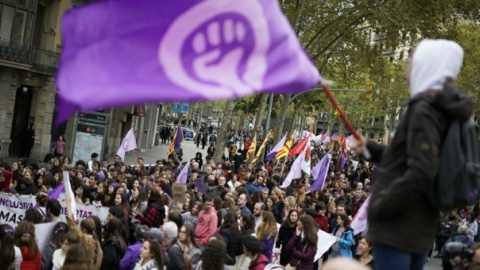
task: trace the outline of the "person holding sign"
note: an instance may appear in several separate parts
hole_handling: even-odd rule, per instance
[[[88,258],[91,258],[91,268],[96,270],[100,269],[101,264],[103,256],[103,252],[97,237],[95,234],[96,230],[95,223],[92,218],[87,218],[83,220],[80,224],[80,229],[78,228],[73,215],[72,198],[70,195],[67,195],[66,200],[68,214],[67,215],[67,223],[69,226],[69,231],[76,234],[80,240],[80,244],[86,248],[87,252]]]

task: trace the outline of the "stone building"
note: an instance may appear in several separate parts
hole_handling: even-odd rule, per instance
[[[0,0],[0,134],[1,146],[0,157],[15,157],[24,156],[26,146],[25,135],[30,124],[34,124],[35,138],[30,158],[41,159],[50,149],[53,130],[52,126],[55,107],[55,89],[54,76],[59,63],[60,37],[59,22],[61,14],[72,5],[69,1],[39,0]]]

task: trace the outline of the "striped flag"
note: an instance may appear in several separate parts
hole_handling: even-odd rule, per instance
[[[248,149],[248,151],[246,157],[246,161],[248,162],[252,156],[253,155],[254,155],[256,147],[256,134],[255,134],[253,139]]]
[[[294,138],[294,134],[292,134],[288,140],[284,145],[277,153],[275,156],[275,160],[276,158],[277,160],[288,155],[289,152]]]
[[[173,138],[168,151],[167,154],[167,156],[171,155],[171,154],[180,149],[181,142],[183,141],[183,132],[181,126],[182,125],[179,125],[177,130],[176,130]]]
[[[256,163],[259,157],[262,153],[267,143],[271,136],[271,132],[268,132],[268,133],[265,138],[259,149],[254,157],[252,161],[252,163]]]
[[[276,154],[282,149],[285,143],[287,134],[284,135],[284,136],[271,151],[271,152],[267,154],[266,159],[266,160],[270,160],[275,158]]]

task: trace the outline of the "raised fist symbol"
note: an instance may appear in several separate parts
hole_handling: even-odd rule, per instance
[[[229,98],[237,96],[252,94],[254,90],[260,90],[263,84],[263,79],[267,71],[266,55],[270,44],[268,25],[264,18],[262,6],[256,1],[220,0],[207,0],[199,3],[178,17],[172,24],[163,38],[159,50],[159,60],[168,78],[175,83],[191,91],[202,95],[208,98]]]
[[[244,56],[248,56],[247,48],[248,44],[245,43],[245,31],[246,26],[240,22],[236,22],[230,19],[226,19],[221,22],[215,21],[209,23],[204,31],[200,31],[195,34],[193,38],[193,50],[197,56],[192,59],[192,63],[193,71],[198,78],[203,81],[227,86],[232,90],[239,94],[246,92],[251,88],[242,78],[240,65]]]

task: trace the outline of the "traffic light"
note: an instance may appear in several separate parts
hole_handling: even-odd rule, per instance
[[[366,86],[365,99],[368,101],[372,99],[372,86],[370,85],[368,85]]]

